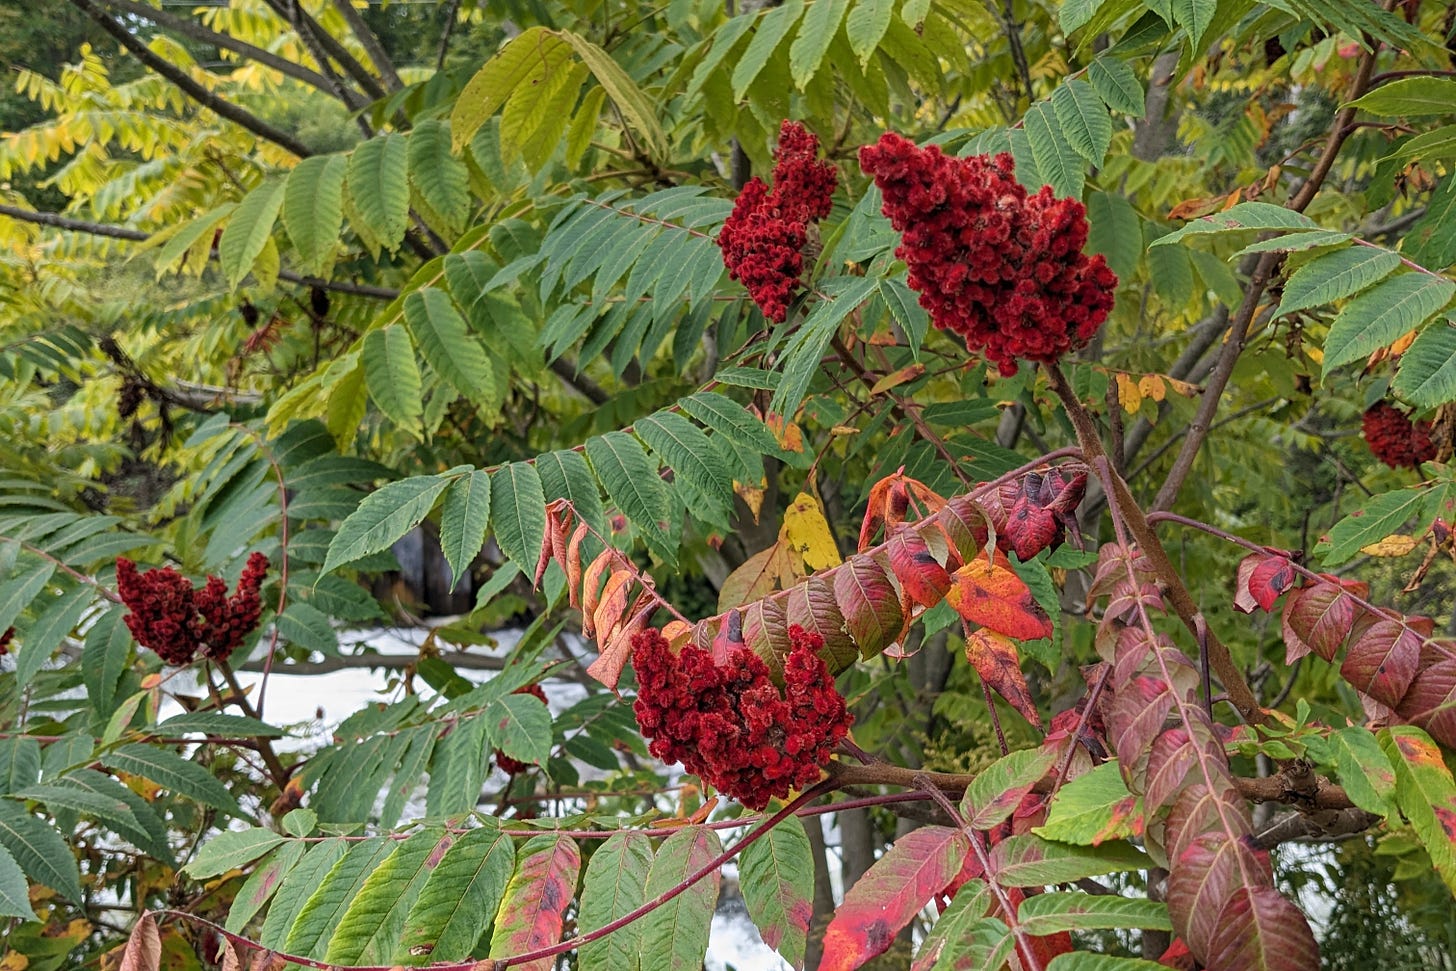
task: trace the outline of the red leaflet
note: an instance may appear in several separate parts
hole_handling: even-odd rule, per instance
[[[519,851],[517,869],[507,885],[495,928],[491,934],[490,957],[499,959],[554,945],[561,940],[564,914],[574,898],[581,855],[575,843],[569,838],[544,835],[532,838]],[[527,971],[550,971],[556,959],[548,957],[514,966]]]
[[[886,545],[891,567],[906,595],[912,602],[926,608],[933,607],[945,598],[952,585],[951,578],[942,564],[930,550],[924,537],[913,528],[902,526],[893,533]]]
[[[1238,566],[1238,584],[1233,605],[1242,612],[1249,613],[1257,606],[1269,612],[1279,597],[1293,586],[1297,576],[1289,559],[1283,556],[1270,556],[1254,553],[1244,558]]]
[[[156,971],[160,966],[162,951],[159,931],[154,917],[149,913],[143,913],[133,926],[121,956],[119,971]]]
[[[1053,632],[1051,621],[1025,584],[1001,557],[999,562],[988,563],[983,557],[977,557],[958,569],[952,577],[953,583],[944,597],[964,619],[1011,638],[1029,640],[1051,636]]]
[[[1398,706],[1418,670],[1422,637],[1404,624],[1393,620],[1380,620],[1360,632],[1349,645],[1345,661],[1341,668],[1341,675],[1357,689],[1390,707]]]
[[[1207,966],[1212,969],[1237,969],[1251,971],[1305,971],[1319,967],[1319,949],[1304,914],[1272,887],[1238,887],[1230,896],[1219,913],[1206,958]]]
[[[1396,709],[1401,718],[1423,728],[1434,738],[1447,746],[1456,747],[1456,659],[1446,658],[1420,670]]]
[[[983,681],[1032,724],[1040,728],[1041,721],[1020,666],[1019,655],[1014,640],[989,629],[982,628],[966,635],[966,656]]]
[[[843,614],[845,628],[865,657],[869,656],[873,648],[896,641],[900,636],[904,621],[903,611],[893,584],[880,564],[870,557],[857,555],[849,558],[835,574],[833,586],[834,596]]]
[[[1175,931],[1183,937],[1193,953],[1206,963],[1224,905],[1237,890],[1250,887],[1268,887],[1273,879],[1266,860],[1262,864],[1242,840],[1229,840],[1223,832],[1203,834],[1193,841],[1172,864],[1168,881],[1167,900]],[[1227,965],[1228,971],[1232,971],[1238,965]]]
[[[1297,657],[1302,656],[1305,647],[1327,661],[1331,661],[1348,635],[1361,608],[1349,595],[1350,591],[1363,598],[1367,589],[1364,584],[1342,584],[1338,582],[1321,581],[1313,586],[1297,591],[1286,603],[1283,619],[1287,648]],[[1291,633],[1297,640],[1290,641]]]
[[[818,971],[851,971],[888,949],[896,934],[937,894],[943,891],[959,873],[963,861],[971,849],[967,836],[957,828],[928,825],[901,838],[849,890],[825,932],[823,957]]]
[[[1108,717],[1109,735],[1125,773],[1132,772],[1163,727],[1175,699],[1167,682],[1154,677],[1140,676],[1128,683],[1118,686]]]

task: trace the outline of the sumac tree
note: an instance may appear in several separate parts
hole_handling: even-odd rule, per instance
[[[241,968],[701,968],[727,874],[766,944],[793,967],[1080,971],[1346,967],[1354,925],[1323,875],[1361,873],[1367,950],[1449,968],[1456,869],[1456,474],[1456,281],[1452,15],[1436,2],[795,0],[781,4],[391,4],[233,0],[192,10],[134,0],[70,0],[95,34],[68,65],[29,65],[16,88],[37,105],[0,142],[0,967]],[[279,675],[323,676],[349,667],[381,670],[379,697],[325,726],[278,715]],[[391,625],[419,634],[408,654],[383,641]]]

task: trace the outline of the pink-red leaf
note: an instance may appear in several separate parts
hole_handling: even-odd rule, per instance
[[[854,643],[845,631],[845,619],[837,603],[831,575],[827,572],[812,577],[787,592],[785,603],[786,618],[789,625],[802,627],[806,632],[819,634],[824,642],[819,654],[833,671],[843,670],[854,663],[858,655]]]
[[[1423,728],[1434,738],[1446,746],[1456,748],[1456,659],[1446,658],[1422,669],[1416,676],[1397,708],[1397,712],[1401,718]]]
[[[1299,591],[1286,602],[1283,624],[1286,630],[1296,636],[1299,642],[1328,662],[1332,660],[1348,635],[1360,609],[1345,588],[1338,583],[1323,581]]]
[[[1246,557],[1240,562],[1237,573],[1237,587],[1234,600],[1235,609],[1250,614],[1256,606],[1266,611],[1271,611],[1279,596],[1291,588],[1297,578],[1290,561],[1287,557],[1255,553]]]
[[[845,628],[856,644],[862,657],[869,658],[879,653],[899,636],[904,620],[902,609],[894,586],[882,567],[872,557],[857,555],[849,558],[834,575],[833,589],[835,598],[843,614]]]
[[[1354,687],[1388,706],[1395,707],[1400,703],[1417,672],[1422,638],[1404,624],[1391,620],[1381,620],[1364,629],[1350,642],[1340,674]]]
[[[896,934],[907,925],[932,897],[944,890],[957,875],[970,848],[968,837],[957,827],[925,826],[899,839],[849,890],[825,932],[823,957],[818,971],[851,971],[888,949]]]
[[[143,913],[133,926],[121,956],[119,971],[159,971],[162,953],[160,935],[155,919],[150,913]]]
[[[1272,878],[1267,863],[1261,864],[1244,840],[1229,840],[1223,833],[1213,832],[1199,836],[1172,862],[1168,880],[1167,901],[1176,932],[1184,939],[1195,956],[1206,959],[1224,904],[1238,888],[1270,885]]]
[[[1208,971],[1316,971],[1320,966],[1318,946],[1304,914],[1292,903],[1271,887],[1239,887],[1233,891],[1218,916],[1206,959]]]
[[[580,851],[572,839],[562,836],[541,835],[528,840],[518,852],[516,871],[509,881],[498,914],[498,922],[491,936],[490,958],[499,959],[522,954],[555,944],[561,939],[565,912],[572,902],[580,866]],[[556,960],[549,957],[518,966],[525,971],[550,971]]]
[[[1025,584],[1009,566],[977,556],[953,573],[953,583],[945,598],[963,619],[1011,638],[1028,641],[1053,635],[1053,627],[1050,619]]]
[[[1125,777],[1136,772],[1153,739],[1161,732],[1175,699],[1168,684],[1157,678],[1142,676],[1118,687],[1108,718],[1109,735],[1122,765]]]
[[[908,598],[920,606],[927,608],[937,605],[951,588],[951,578],[940,560],[935,557],[921,533],[910,527],[902,526],[893,533],[886,544],[891,568]]]
[[[1008,637],[989,629],[983,628],[969,633],[966,638],[966,656],[983,681],[1033,725],[1040,727],[1041,721],[1020,666],[1019,656],[1015,642]]]

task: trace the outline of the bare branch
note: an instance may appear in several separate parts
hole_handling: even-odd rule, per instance
[[[184,71],[158,55],[114,18],[98,7],[90,0],[69,0],[73,5],[84,12],[146,66],[172,83],[199,104],[267,141],[271,142],[302,158],[312,155],[312,151],[290,135],[249,112],[209,91]]]
[[[384,81],[387,91],[392,92],[400,90],[403,84],[391,60],[376,36],[353,5],[351,0],[334,0],[334,4],[348,24],[351,31],[364,48],[379,74]]]
[[[278,56],[267,50],[245,42],[226,34],[213,31],[199,23],[132,0],[100,0],[108,7],[137,18],[148,20],[164,28],[201,42],[231,51],[338,98],[351,110],[361,107],[366,101],[356,92],[336,86],[331,79],[302,65]]]
[[[330,34],[305,10],[297,0],[264,0],[270,8],[297,31],[301,39],[307,44],[311,36],[344,71],[359,84],[372,99],[383,98],[386,93],[374,76],[335,38]]]
[[[306,661],[274,664],[273,675],[320,675],[348,669],[375,669],[395,671],[405,670],[419,663],[419,654],[362,654],[358,655],[326,657],[319,661]],[[493,656],[463,653],[442,654],[439,658],[455,669],[484,670],[498,671],[505,667],[505,659]],[[243,665],[238,669],[252,674],[264,671],[264,659],[259,659]]]

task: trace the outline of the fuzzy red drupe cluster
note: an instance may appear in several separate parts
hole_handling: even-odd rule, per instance
[[[837,177],[831,163],[817,160],[818,138],[801,124],[787,120],[782,123],[775,158],[772,189],[756,176],[744,187],[718,237],[729,276],[743,284],[766,317],[778,323],[786,318],[789,298],[799,283],[803,268],[803,253],[809,224],[829,215]]]
[[[496,764],[503,772],[513,776],[525,771],[531,765],[515,759],[507,755],[500,749],[495,749],[494,756]],[[543,703],[548,701],[543,687],[539,684],[533,683],[516,689],[512,694],[527,694],[535,697]]]
[[[1421,463],[1435,459],[1437,449],[1430,436],[1432,427],[1430,422],[1413,423],[1406,412],[1382,400],[1364,412],[1362,424],[1363,436],[1370,450],[1375,457],[1392,468],[1417,468]]]
[[[1089,258],[1081,252],[1089,233],[1083,204],[1073,198],[1055,198],[1049,185],[1032,195],[1014,179],[1014,161],[1009,154],[960,158],[946,156],[936,145],[922,149],[895,133],[885,133],[877,144],[860,148],[860,163],[883,193],[883,211],[903,239],[895,254],[909,265],[908,281],[936,326],[963,336],[970,351],[982,353],[1006,376],[1016,373],[1018,358],[1050,363],[1087,342],[1102,325],[1113,305],[1117,279],[1100,254]]]
[[[263,553],[251,553],[233,594],[229,596],[224,580],[210,575],[201,590],[170,566],[139,573],[133,561],[121,556],[117,561],[117,584],[119,596],[130,611],[124,620],[138,643],[156,652],[166,663],[179,666],[190,663],[199,651],[210,660],[225,661],[257,625],[261,614],[260,588],[268,567],[268,559]]]
[[[752,810],[764,808],[772,797],[784,798],[792,790],[816,783],[835,745],[844,738],[853,719],[818,652],[823,647],[823,638],[792,625],[788,631],[791,648],[785,659],[783,691],[774,684],[767,664],[748,648],[733,648],[719,665],[710,652],[688,644],[676,655],[658,630],[649,629],[633,636],[633,663],[640,686],[634,712],[652,754],[666,762],[676,762]]]

